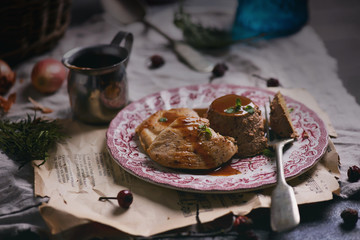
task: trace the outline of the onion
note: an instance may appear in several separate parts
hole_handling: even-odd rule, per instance
[[[63,64],[59,61],[51,58],[47,58],[42,60],[35,64],[33,68],[31,76],[32,84],[39,92],[44,93],[53,93],[57,91],[62,85],[67,76],[67,71]]]
[[[13,72],[9,65],[4,61],[0,59],[0,94],[4,94],[8,92],[9,89],[13,86],[15,82],[16,76],[15,72]]]

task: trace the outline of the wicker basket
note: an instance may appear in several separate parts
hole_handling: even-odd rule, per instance
[[[20,62],[27,58],[44,52],[54,47],[60,38],[64,35],[65,31],[69,24],[70,20],[71,0],[1,0],[0,17],[0,58],[11,64],[15,64]]]

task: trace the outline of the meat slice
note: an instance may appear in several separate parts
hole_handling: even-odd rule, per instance
[[[180,117],[174,121],[156,137],[148,149],[148,153],[151,159],[160,164],[167,167],[179,169],[212,169],[217,167],[231,159],[233,155],[237,152],[237,147],[233,138],[221,136],[209,127],[209,122],[207,119],[198,117]]]
[[[142,122],[135,130],[136,133],[139,137],[140,143],[146,152],[148,148],[161,131],[168,127],[173,121],[179,117],[199,117],[197,113],[193,110],[188,108],[175,108],[168,110],[161,110],[153,114]]]

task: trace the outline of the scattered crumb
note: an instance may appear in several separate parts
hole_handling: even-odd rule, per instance
[[[309,137],[309,135],[305,130],[302,135],[303,140],[304,139],[308,139]]]

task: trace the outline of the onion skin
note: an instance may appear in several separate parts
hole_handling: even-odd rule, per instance
[[[6,94],[10,88],[14,85],[16,79],[16,75],[15,72],[13,72],[9,65],[4,61],[0,59],[0,94]]]
[[[39,92],[48,94],[56,92],[62,85],[65,80],[67,76],[67,70],[60,61],[51,58],[47,58],[42,60],[35,64],[32,71],[31,76],[32,85],[36,88]]]

